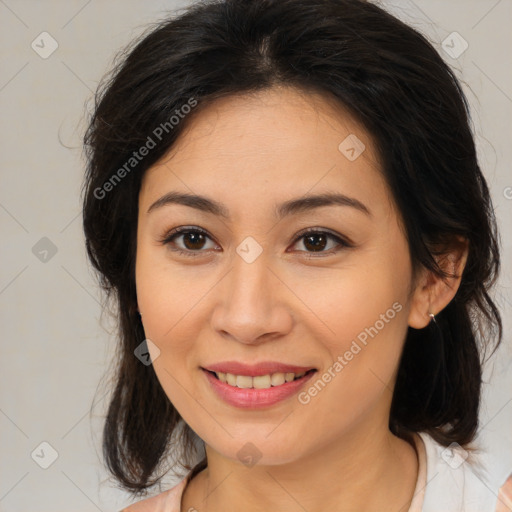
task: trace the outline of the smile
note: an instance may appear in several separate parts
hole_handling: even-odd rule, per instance
[[[228,405],[244,409],[260,409],[269,407],[289,399],[301,390],[318,370],[314,369],[299,373],[287,372],[278,372],[256,376],[238,375],[224,372],[207,370],[202,367],[202,372],[215,395]]]
[[[285,373],[280,372],[253,377],[244,375],[237,375],[229,373],[217,372],[209,372],[214,375],[222,382],[234,387],[245,389],[267,389],[273,387],[277,387],[301,378],[308,373],[316,371],[313,369],[307,372],[295,373],[291,372]]]

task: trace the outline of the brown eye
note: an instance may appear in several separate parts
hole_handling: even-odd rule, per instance
[[[303,240],[303,246],[305,247],[305,251],[301,251],[299,252],[318,253],[325,253],[330,254],[340,249],[344,247],[351,247],[351,245],[338,236],[326,231],[313,231],[311,230],[301,234],[296,240],[294,245]],[[336,242],[329,248],[329,240]],[[339,249],[335,249],[337,245]],[[325,250],[327,246],[329,250]]]
[[[183,227],[174,229],[166,233],[163,238],[159,242],[164,245],[169,245],[172,250],[187,256],[197,256],[202,253],[207,241],[212,239],[204,230],[197,228],[185,228]],[[205,249],[211,249],[215,247],[208,247]],[[171,247],[173,246],[178,246],[175,248]]]
[[[216,248],[215,244],[211,247],[206,247],[208,240],[213,241],[206,231],[199,228],[181,227],[169,231],[160,241],[161,244],[170,246],[171,250],[175,251],[182,255],[189,256],[198,256],[207,251]],[[293,245],[297,245],[301,241],[303,241],[304,250],[297,251],[308,254],[312,254],[316,253],[328,255],[332,254],[343,248],[353,247],[352,245],[338,236],[326,231],[316,230],[309,230],[299,235],[295,240]]]
[[[181,235],[183,238],[183,243],[187,249],[191,250],[195,250],[202,249],[205,243],[205,237],[202,233],[194,232],[186,232]]]
[[[315,234],[308,235],[303,237],[304,241],[304,245],[308,250],[310,249],[315,252],[323,250],[327,244],[328,239],[329,237],[324,234]]]

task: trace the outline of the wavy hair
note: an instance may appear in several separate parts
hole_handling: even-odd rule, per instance
[[[392,433],[411,442],[411,432],[428,432],[438,443],[468,445],[477,434],[485,349],[495,341],[494,353],[502,338],[501,316],[489,293],[496,280],[500,266],[498,234],[488,187],[477,160],[468,103],[456,76],[425,37],[375,4],[361,0],[214,0],[195,3],[153,25],[122,52],[98,88],[83,142],[87,165],[83,187],[83,223],[87,252],[108,300],[112,299],[116,307],[119,348],[112,391],[103,431],[103,453],[109,470],[124,489],[136,495],[162,479],[162,464],[171,448],[178,449],[178,462],[190,470],[197,435],[186,425],[160,386],[152,365],[140,364],[133,351],[146,338],[137,309],[135,278],[136,233],[140,184],[145,171],[167,154],[192,117],[200,115],[202,107],[221,97],[264,90],[278,84],[324,95],[342,105],[369,131],[379,152],[383,172],[401,216],[414,270],[423,267],[446,278],[436,259],[450,249],[460,235],[469,241],[469,254],[457,293],[447,307],[436,315],[437,328],[409,329],[399,365],[388,425]],[[165,126],[155,147],[127,172],[126,164],[158,126]],[[171,129],[169,120],[194,98],[198,105]],[[193,476],[208,464],[204,457],[193,469]],[[111,181],[124,165],[123,180]]]

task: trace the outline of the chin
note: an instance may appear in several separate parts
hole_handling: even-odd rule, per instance
[[[300,455],[293,443],[287,444],[277,436],[274,440],[265,439],[265,433],[259,441],[259,436],[254,436],[250,435],[237,437],[231,441],[229,446],[223,446],[215,450],[224,457],[237,461],[249,468],[256,465],[261,466],[273,466],[282,465],[295,462]]]

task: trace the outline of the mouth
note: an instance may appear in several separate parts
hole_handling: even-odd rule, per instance
[[[266,389],[283,386],[288,383],[304,379],[317,371],[315,368],[297,373],[293,372],[275,372],[256,376],[240,375],[224,372],[208,370],[203,368],[201,369],[210,374],[216,379],[221,382],[235,388],[246,389]]]

